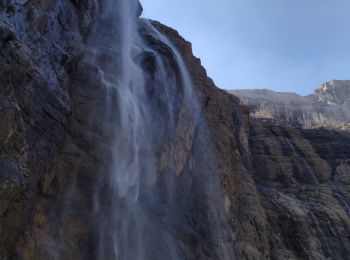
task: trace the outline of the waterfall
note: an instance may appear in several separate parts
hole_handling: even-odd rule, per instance
[[[332,192],[333,196],[337,199],[344,208],[348,215],[350,216],[350,203],[349,201],[340,188],[334,181],[332,184]]]
[[[317,187],[319,186],[319,181],[318,181],[316,172],[314,170],[307,161],[298,154],[294,146],[290,141],[290,140],[286,138],[287,139],[285,139],[288,146],[292,152],[293,155],[295,159],[297,159],[303,166],[306,170],[306,171],[312,179],[314,184],[318,186]]]
[[[312,210],[313,209],[309,210],[309,215],[311,219],[311,224],[314,226],[315,234],[318,238],[320,245],[320,246],[326,255],[331,255],[332,251],[330,249],[328,245],[328,238],[325,233],[321,227],[321,223],[319,221],[315,216]]]
[[[143,54],[147,47],[137,32],[136,15],[137,1],[115,1],[111,0],[102,2],[101,17],[96,26],[90,42],[93,53],[91,63],[98,65],[104,80],[103,84],[107,91],[106,98],[107,118],[111,118],[110,124],[113,138],[111,144],[110,161],[107,162],[107,173],[101,174],[100,186],[95,191],[94,206],[97,238],[95,244],[95,259],[130,259],[141,260],[150,258],[147,251],[151,242],[147,237],[153,232],[157,232],[160,228],[148,211],[146,204],[153,203],[150,195],[155,184],[156,172],[154,139],[156,130],[152,123],[157,120],[152,112],[147,95],[145,73],[137,61],[137,57]],[[101,65],[99,54],[106,51],[105,56],[116,53],[116,59],[104,60]],[[166,245],[169,249],[168,259],[177,259],[176,253],[171,252],[172,245],[171,241]],[[98,39],[102,33],[104,39]],[[157,72],[161,73],[167,70],[163,69]]]
[[[44,259],[151,260],[206,259],[233,259],[232,239],[230,235],[223,204],[219,173],[210,131],[207,126],[204,113],[196,95],[199,91],[192,81],[189,60],[185,60],[183,50],[174,39],[171,31],[158,23],[137,17],[139,5],[138,0],[100,0],[98,4],[97,18],[86,40],[72,88],[72,97],[75,107],[73,122],[78,123],[74,150],[67,144],[69,152],[76,152],[78,160],[68,162],[57,185],[57,202],[48,209],[50,217],[42,233],[49,241],[45,247],[37,249]]]
[[[184,60],[174,44],[148,20],[136,19],[138,1],[114,0],[103,0],[100,6],[100,17],[91,33],[83,60],[97,68],[101,79],[100,86],[105,89],[105,115],[107,134],[111,136],[110,151],[101,171],[93,196],[92,225],[94,229],[93,251],[95,259],[145,260],[150,259],[184,259],[184,247],[175,235],[180,232],[176,225],[185,218],[188,209],[180,207],[189,207],[186,202],[179,203],[177,197],[182,191],[177,178],[191,162],[184,160],[186,156],[191,157],[192,145],[197,126],[200,122],[201,112],[193,88],[191,78]],[[203,191],[198,191],[200,200],[203,195],[210,197],[216,195],[211,200],[219,199],[220,193],[210,186],[219,188],[218,177],[203,173]],[[212,230],[208,225],[208,232],[213,233],[213,243],[220,243],[220,235],[223,216],[215,218],[218,226]],[[219,211],[203,205],[203,211],[211,211],[215,214]],[[159,157],[167,159],[164,169],[160,166]],[[190,228],[184,223],[181,227],[186,234]],[[159,46],[165,50],[165,54],[159,53]],[[174,61],[170,65],[167,58]],[[212,158],[205,163],[211,164]],[[215,208],[219,205],[216,201]]]

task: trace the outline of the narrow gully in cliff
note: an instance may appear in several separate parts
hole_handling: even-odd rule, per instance
[[[314,170],[307,161],[298,154],[294,146],[290,141],[289,139],[286,139],[286,142],[293,153],[293,155],[298,161],[302,163],[309,175],[312,179],[314,183],[317,187],[319,193],[320,185],[316,173]],[[332,181],[331,188],[331,189],[333,197],[337,199],[343,207],[348,215],[350,215],[350,205],[346,198],[338,186],[333,182]],[[316,223],[316,226],[318,226],[318,223]]]
[[[348,200],[341,190],[339,186],[333,182],[332,185],[332,193],[334,197],[338,200],[345,209],[348,215],[350,216],[350,204]]]
[[[317,187],[319,190],[319,182],[316,174],[312,167],[311,167],[307,161],[298,154],[294,146],[287,137],[285,140],[288,146],[291,150],[294,157],[296,159],[302,164],[313,181],[313,182]]]
[[[329,248],[328,243],[328,238],[325,233],[321,227],[320,223],[316,217],[315,216],[312,210],[310,210],[309,213],[313,226],[314,224],[316,234],[316,238],[317,236],[320,243],[320,249],[321,247],[325,254],[326,255],[331,256],[332,254],[332,250]]]

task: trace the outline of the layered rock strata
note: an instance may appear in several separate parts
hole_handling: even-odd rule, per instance
[[[272,121],[278,124],[294,127],[309,128],[314,128],[325,127],[343,130],[350,130],[350,81],[344,80],[335,80],[322,84],[313,94],[306,96],[301,96],[295,93],[275,92],[267,89],[259,90],[232,90],[228,91],[240,97],[243,103],[249,106],[251,110],[251,117],[258,118]]]
[[[157,179],[154,194],[144,189],[140,201],[153,221],[143,239],[148,259],[347,259],[350,253],[349,181],[350,138],[347,132],[326,129],[304,130],[263,122],[249,120],[249,109],[241,104],[238,98],[216,87],[197,58],[193,56],[190,43],[184,40],[176,31],[156,22],[151,22],[153,26],[178,49],[190,74],[197,99],[199,120],[194,121],[188,104],[182,102],[184,90],[179,81],[180,73],[174,52],[169,46],[140,26],[143,38],[151,49],[137,58],[147,76],[147,97],[158,120],[157,138],[153,140],[156,152]],[[99,259],[97,238],[100,231],[106,231],[112,227],[107,218],[102,229],[95,217],[105,214],[113,203],[110,199],[110,187],[100,180],[111,159],[112,132],[110,122],[119,116],[117,112],[106,118],[106,89],[102,87],[101,70],[86,60],[88,39],[100,14],[95,1],[7,1],[0,3],[1,26],[0,31],[0,76],[1,80],[0,99],[1,126],[0,133],[0,259]],[[169,76],[175,83],[155,84],[158,80],[156,70],[157,56],[170,67]],[[99,64],[119,66],[118,59],[108,59],[119,53],[102,52]],[[106,204],[99,213],[93,212],[94,202],[93,192],[97,186],[101,192],[99,199]],[[104,259],[113,259],[110,244],[105,244]],[[172,248],[166,247],[174,237],[176,242]],[[116,94],[111,102],[117,107],[118,99]],[[321,98],[330,99],[328,94],[320,94]],[[138,18],[138,24],[144,24],[144,20]],[[173,110],[168,109],[170,99]],[[174,118],[169,120],[169,112]]]

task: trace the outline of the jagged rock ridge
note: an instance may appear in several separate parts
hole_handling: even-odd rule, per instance
[[[251,108],[251,116],[254,118],[261,118],[274,120],[278,123],[285,125],[296,127],[310,128],[327,127],[342,129],[350,129],[350,81],[344,80],[334,80],[321,85],[313,94],[307,96],[303,96],[293,93],[276,92],[269,90],[230,90],[229,92],[237,95],[241,98],[243,102]]]

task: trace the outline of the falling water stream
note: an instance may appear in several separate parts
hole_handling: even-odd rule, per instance
[[[177,124],[181,124],[187,134],[185,140],[177,140],[181,143],[193,138],[195,129],[200,120],[200,109],[194,93],[190,75],[181,54],[172,42],[146,19],[136,19],[138,10],[138,1],[116,0],[102,0],[99,6],[99,16],[88,40],[82,61],[95,67],[99,75],[101,87],[105,89],[105,120],[109,122],[106,127],[112,137],[108,157],[101,169],[100,177],[93,191],[92,227],[94,228],[94,239],[92,243],[93,259],[145,260],[150,259],[183,259],[184,247],[176,236],[177,232],[188,233],[190,229],[184,223],[176,229],[182,219],[186,219],[190,213],[185,212],[188,203],[176,197],[181,195],[177,190],[176,181],[172,180],[186,167],[186,163],[179,163],[178,158],[170,158],[166,176],[175,176],[167,179],[166,189],[157,176],[159,153],[167,140],[175,140],[175,153],[169,152],[168,157],[176,157],[177,148],[176,141],[178,137]],[[212,188],[219,185],[216,175],[210,175],[207,182],[211,185],[203,184],[203,190],[218,197],[220,193]],[[206,232],[212,232],[219,249],[223,243],[208,226]],[[175,64],[171,64],[163,55],[169,55],[168,59],[173,59]],[[216,198],[209,198],[214,202],[200,202],[211,203],[217,207]],[[218,226],[223,224],[222,217],[217,217]],[[204,173],[201,181],[206,184],[206,178]],[[156,49],[160,47],[165,53],[161,54]],[[199,194],[197,199],[204,200],[204,196]],[[211,210],[209,205],[202,210]],[[149,41],[155,43],[158,47],[153,46]],[[210,164],[210,160],[206,160],[206,164]],[[210,146],[206,144],[206,150]]]
[[[350,203],[340,188],[337,184],[333,182],[332,185],[332,192],[334,197],[339,201],[346,211],[349,216],[350,216]]]
[[[100,19],[97,24],[91,42],[91,46],[93,54],[91,63],[99,64],[101,51],[105,57],[115,52],[117,60],[103,60],[103,66],[99,66],[104,80],[104,86],[107,90],[106,105],[111,118],[115,112],[118,116],[112,124],[114,133],[114,140],[111,144],[111,160],[108,165],[108,173],[101,182],[103,183],[95,193],[95,217],[97,224],[96,259],[133,259],[137,260],[150,259],[149,250],[151,243],[146,241],[152,233],[159,232],[160,240],[164,240],[169,251],[167,259],[175,259],[179,258],[170,237],[162,238],[161,227],[151,215],[145,203],[153,203],[151,196],[147,197],[154,187],[156,175],[154,140],[156,130],[152,123],[156,120],[147,99],[145,74],[136,58],[144,53],[148,48],[137,32],[136,15],[138,1],[112,0],[103,2]],[[168,70],[164,67],[158,74]],[[158,76],[166,79],[166,74]],[[113,95],[118,100],[113,103]],[[188,82],[183,82],[189,86]]]
[[[291,150],[293,154],[294,158],[295,158],[302,163],[302,164],[306,169],[308,173],[313,180],[314,184],[318,186],[319,188],[319,182],[316,174],[312,167],[310,166],[308,162],[297,153],[295,148],[293,144],[291,143],[289,139],[286,139],[286,142]],[[340,203],[344,208],[348,215],[350,215],[350,204],[346,198],[341,190],[336,183],[332,182],[331,186],[333,195]]]
[[[317,176],[315,172],[308,162],[298,154],[294,146],[290,141],[289,139],[285,139],[288,146],[291,150],[295,159],[297,159],[305,168],[307,172],[312,179],[314,184],[318,186],[317,187],[319,186],[319,182],[317,178]]]
[[[319,192],[319,181],[318,181],[316,173],[306,160],[299,155],[296,150],[294,146],[290,141],[289,139],[285,139],[288,146],[292,152],[293,156],[298,162],[302,164],[304,168],[312,179],[314,184]],[[328,246],[324,244],[327,242],[327,238],[321,227],[320,223],[313,213],[313,209],[309,210],[309,215],[315,228],[315,231],[319,239],[321,246],[323,246],[327,254],[328,252]]]

